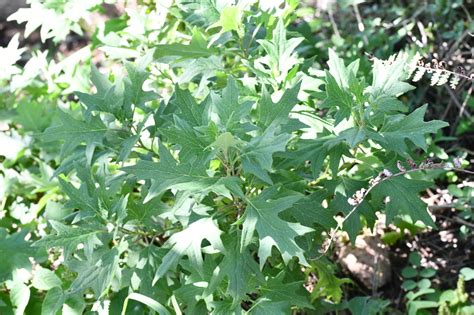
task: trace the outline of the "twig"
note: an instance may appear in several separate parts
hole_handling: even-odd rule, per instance
[[[471,85],[464,100],[460,109],[460,114],[459,112],[458,118],[462,117],[463,114],[465,110],[468,100],[469,99],[472,92],[473,85]]]
[[[421,22],[422,21],[419,21],[416,23],[421,35],[421,41],[424,47],[425,46],[426,46],[428,41],[426,33],[424,26]]]
[[[365,29],[358,7],[356,3],[354,3],[353,6],[355,14],[358,24],[358,28],[359,30],[362,34],[365,45],[368,45],[368,39],[365,33],[364,34]]]
[[[446,107],[446,108],[443,113],[440,119],[440,120],[444,121],[452,106],[453,102],[451,100]]]
[[[457,223],[462,224],[474,229],[474,224],[462,219],[458,217],[451,218],[446,216],[441,215],[439,216],[447,220],[456,222]]]
[[[472,22],[472,20],[471,16],[469,12],[465,6],[466,5],[462,4],[461,5],[462,10],[466,13],[466,16],[469,22]]]
[[[451,98],[457,107],[461,110],[463,108],[462,104],[459,103],[459,101],[456,96],[451,90],[451,89],[446,86],[445,86]],[[466,111],[465,111],[461,113],[467,117],[467,118],[471,118],[471,114]],[[469,94],[468,95],[469,97]]]
[[[328,7],[328,13],[331,24],[334,32],[337,37],[341,38],[341,36],[336,23],[334,19],[332,8],[332,7],[331,3]]]
[[[474,80],[474,78],[464,74],[452,71],[445,69],[428,67],[419,65],[415,65],[417,70],[422,69],[425,71],[427,71],[429,73],[433,71],[434,70],[440,70],[443,72],[445,72],[458,77],[463,78],[467,80],[472,81]]]
[[[427,6],[427,4],[424,4],[424,6],[420,8],[416,11],[414,13],[412,16],[398,23],[392,23],[386,26],[386,30],[388,30],[392,28],[400,25],[403,27],[404,27],[411,21],[415,21],[418,16],[426,10]]]
[[[466,29],[461,35],[450,48],[446,55],[445,60],[449,59],[451,56],[456,50],[459,45],[464,39],[468,34],[469,36],[469,29]]]
[[[445,209],[456,208],[457,205],[452,203],[447,203],[449,204],[434,205],[428,206],[429,209],[434,211],[439,210]],[[473,205],[468,207],[464,207],[464,209],[474,209]]]
[[[468,89],[467,94],[462,104],[461,104],[458,116],[456,118],[455,122],[452,124],[451,131],[453,133],[455,132],[458,126],[459,122],[463,115],[465,115],[470,118],[470,114],[465,110],[469,99],[472,93],[473,88],[474,84],[471,84],[470,88]]]
[[[454,208],[456,207],[456,204],[452,203],[447,203],[449,204],[433,205],[428,206],[429,209],[433,211],[438,210]]]

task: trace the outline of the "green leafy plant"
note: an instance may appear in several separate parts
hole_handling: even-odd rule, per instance
[[[177,1],[157,7],[154,2],[107,21],[92,34],[93,47],[87,46],[58,61],[48,61],[45,53],[34,54],[22,70],[14,64],[24,52],[13,38],[8,48],[7,70],[2,82],[2,107],[7,127],[0,140],[7,139],[15,150],[0,149],[3,158],[0,177],[2,201],[0,239],[1,269],[0,313],[30,311],[44,314],[93,312],[118,314],[154,312],[161,314],[262,314],[319,313],[348,309],[355,314],[384,313],[390,301],[361,295],[345,301],[343,287],[352,282],[340,275],[329,254],[337,231],[346,231],[352,243],[364,226],[373,227],[378,210],[386,214],[386,224],[405,219],[424,228],[436,226],[419,194],[432,185],[428,172],[468,172],[457,158],[451,163],[427,161],[430,147],[429,135],[436,135],[449,124],[439,120],[425,121],[428,104],[412,109],[402,98],[415,87],[407,82],[414,73],[413,58],[403,51],[386,59],[353,58],[348,63],[335,49],[323,49],[329,58],[303,59],[311,45],[303,33],[287,30],[295,18],[296,1],[271,4],[262,2]],[[58,1],[35,1],[30,9],[21,10],[10,19],[27,22],[26,34],[40,26],[42,39],[62,40],[71,30],[80,34],[83,16],[100,9],[101,1],[78,2]],[[411,291],[410,275],[428,278],[427,271],[406,269],[404,288]],[[95,47],[106,55],[97,69],[92,61]],[[435,306],[453,308],[467,305],[465,298],[458,303]],[[426,290],[431,286],[420,278],[414,285]],[[76,4],[81,7],[75,15],[69,14]],[[407,297],[412,308],[418,297]]]
[[[238,83],[230,76],[223,90],[213,92],[199,104],[188,91],[177,88],[170,101],[153,110],[154,94],[141,89],[147,75],[145,68],[149,61],[148,56],[135,64],[126,64],[129,81],[111,81],[95,69],[93,79],[98,94],[77,94],[84,105],[84,120],[79,120],[60,110],[57,125],[47,129],[42,136],[43,141],[65,141],[60,152],[64,159],[74,153],[74,160],[65,159],[80,179],[80,186],[75,188],[67,177],[60,178],[60,186],[70,199],[66,207],[76,210],[69,216],[74,224],[66,225],[52,221],[54,232],[35,243],[38,248],[62,248],[66,265],[78,264],[77,277],[63,294],[65,301],[90,289],[97,301],[113,290],[113,279],[127,270],[138,277],[136,287],[141,295],[156,296],[156,287],[163,287],[168,279],[191,278],[181,283],[178,291],[171,294],[178,302],[173,307],[195,312],[200,308],[241,312],[242,303],[251,313],[270,305],[278,312],[287,312],[290,307],[313,308],[302,292],[303,275],[298,276],[299,265],[318,270],[318,264],[311,266],[311,249],[321,245],[313,231],[334,227],[332,207],[337,203],[349,210],[351,206],[344,195],[326,190],[332,184],[346,194],[361,184],[340,185],[337,177],[312,188],[307,178],[317,178],[317,165],[305,166],[303,159],[310,159],[318,151],[321,159],[336,153],[329,161],[333,176],[337,176],[341,159],[370,139],[385,147],[389,146],[402,156],[409,153],[405,138],[424,148],[423,134],[435,131],[445,125],[440,122],[423,122],[424,107],[407,116],[395,115],[398,119],[380,121],[377,103],[381,100],[396,102],[395,96],[411,87],[387,75],[394,67],[378,63],[375,81],[363,92],[363,81],[356,80],[357,64],[347,67],[332,53],[326,78],[326,99],[323,108],[330,108],[329,115],[336,106],[344,106],[335,113],[334,127],[349,119],[354,119],[354,126],[336,133],[331,131],[322,140],[300,139],[300,124],[289,115],[298,102],[299,84],[288,90],[275,103],[266,89],[256,101],[243,101]],[[367,215],[373,205],[380,205],[387,196],[391,199],[387,206],[388,221],[403,212],[428,224],[433,224],[417,194],[427,184],[399,176],[385,175],[384,179],[374,183]],[[143,257],[145,266],[129,265],[127,257],[134,252]],[[356,216],[346,227],[354,238],[361,225]],[[289,285],[302,288],[285,297],[275,292]],[[146,142],[142,131],[152,113],[155,123],[148,124],[147,131],[155,136]],[[334,194],[335,199],[327,210],[317,203]],[[376,108],[373,113],[367,111],[362,99],[370,99]],[[326,294],[339,301],[341,288],[336,287]],[[178,293],[185,288],[195,291],[192,297]],[[151,276],[149,280],[139,276],[145,269]],[[402,77],[401,61],[395,69]],[[253,292],[260,292],[255,298],[247,297]],[[414,133],[406,133],[412,124]],[[117,288],[133,284],[126,282]],[[205,287],[195,285],[205,281]],[[84,249],[75,250],[80,243]],[[405,128],[397,127],[403,122]]]
[[[72,31],[78,34],[83,34],[80,22],[84,23],[83,19],[89,15],[87,14],[105,1],[102,0],[80,1],[48,0],[44,1],[36,0],[28,0],[29,8],[21,8],[7,19],[13,20],[19,23],[27,22],[25,29],[25,36],[29,36],[34,31],[38,28],[40,28],[41,41],[45,41],[50,38],[57,42],[65,39],[68,34]]]
[[[439,314],[468,314],[472,312],[473,308],[469,302],[469,297],[465,290],[465,281],[469,281],[473,279],[473,269],[466,267],[461,270],[455,291],[451,289],[442,291],[438,289],[433,288],[430,278],[434,278],[437,272],[434,268],[424,268],[420,266],[421,258],[420,254],[416,252],[412,252],[409,256],[409,260],[410,266],[405,267],[402,271],[402,276],[405,279],[401,287],[408,293],[406,295],[408,311],[409,314],[419,314],[421,310],[437,308]]]

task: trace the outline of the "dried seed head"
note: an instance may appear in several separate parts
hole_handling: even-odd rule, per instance
[[[420,165],[420,168],[425,169],[427,169],[432,168],[433,164],[433,161],[429,158],[425,159]]]
[[[379,183],[381,179],[381,175],[380,174],[376,176],[376,177],[369,180],[369,184],[370,186],[374,186],[378,184]]]
[[[417,164],[411,159],[407,159],[407,163],[410,167],[411,169],[415,169],[417,168]]]
[[[428,73],[432,73],[431,63],[427,63],[426,65],[425,63],[425,67]]]
[[[454,163],[455,168],[461,168],[462,166],[462,165],[461,161],[459,157],[455,157],[453,160],[453,165]]]
[[[383,172],[382,172],[385,177],[391,177],[393,174],[390,170],[386,169],[384,169]]]
[[[406,172],[406,170],[404,166],[403,166],[399,160],[397,162],[397,168],[402,172]]]
[[[353,198],[348,198],[347,202],[352,206],[354,206],[358,205],[359,202],[355,199]]]
[[[355,199],[357,200],[361,200],[365,195],[366,190],[367,189],[363,188],[359,190],[354,194]]]
[[[457,69],[458,73],[462,74],[460,75],[465,75],[465,70],[462,66],[458,66]]]

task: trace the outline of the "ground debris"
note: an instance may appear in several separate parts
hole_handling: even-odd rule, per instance
[[[350,243],[340,248],[339,259],[340,263],[344,269],[351,273],[354,278],[360,281],[363,285],[369,289],[374,290],[383,286],[391,279],[391,264],[389,258],[389,250],[382,242],[379,236],[367,235],[361,235],[357,237],[354,247]]]

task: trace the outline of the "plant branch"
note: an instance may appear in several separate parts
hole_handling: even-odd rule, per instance
[[[469,112],[462,110],[463,108],[463,106],[459,101],[456,96],[452,91],[451,89],[445,86],[446,89],[452,100],[456,106],[460,109],[460,114],[458,115],[464,115],[468,118],[471,118],[471,114]],[[468,96],[469,98],[469,93]]]
[[[428,73],[439,70],[443,72],[448,73],[452,75],[472,81],[474,80],[474,77],[461,73],[448,70],[447,70],[443,68],[434,68],[425,66],[417,65],[416,64],[416,69],[418,70],[422,69],[423,71],[427,71]]]
[[[341,36],[334,18],[332,9],[332,5],[330,4],[328,7],[328,14],[334,33],[337,37],[341,38]]]
[[[366,45],[370,44],[369,43],[367,36],[364,32],[365,31],[365,27],[363,23],[361,15],[357,4],[353,4],[354,11],[357,21],[359,30],[362,34],[365,46]]]
[[[331,234],[328,244],[324,250],[320,255],[315,258],[310,259],[313,260],[318,260],[326,254],[330,248],[335,238],[337,233],[343,226],[345,222],[358,208],[371,191],[371,190],[377,186],[381,183],[390,179],[394,177],[402,176],[406,174],[415,172],[420,171],[434,169],[443,169],[455,171],[468,174],[474,175],[474,172],[472,171],[454,167],[450,167],[444,164],[435,164],[431,166],[427,167],[422,165],[415,168],[408,170],[401,171],[397,173],[386,176],[377,181],[378,180],[372,181],[371,185],[365,190],[361,199],[351,210],[336,226]]]

